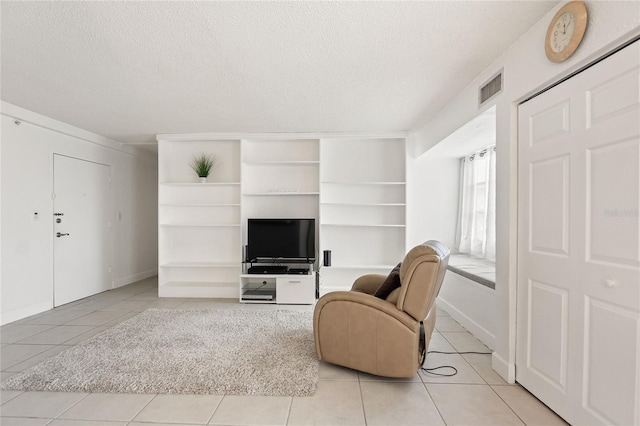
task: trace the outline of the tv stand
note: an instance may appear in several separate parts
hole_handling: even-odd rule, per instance
[[[313,264],[308,264],[306,268],[291,268],[279,265],[255,265],[247,268],[247,274],[241,274],[239,278],[239,303],[314,304],[316,297],[316,274],[313,270]],[[273,273],[277,270],[281,273]]]

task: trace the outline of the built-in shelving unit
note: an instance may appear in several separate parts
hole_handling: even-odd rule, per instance
[[[266,281],[276,294],[270,303],[309,303],[311,293],[315,299],[316,271],[320,270],[320,293],[349,288],[358,276],[371,272],[388,273],[401,259],[405,252],[406,214],[405,141],[402,135],[357,137],[344,135],[302,134],[193,134],[189,135],[158,135],[159,153],[159,295],[165,297],[230,297],[246,303],[253,300],[242,299],[243,291]],[[248,218],[316,218],[316,259],[322,259],[322,250],[332,250],[332,266],[320,268],[321,260],[310,266],[310,273],[301,277],[248,275],[243,263],[244,249],[247,242],[247,222]],[[206,183],[201,183],[189,166],[193,156],[203,152],[215,153],[221,161]]]
[[[332,265],[321,269],[321,294],[331,291],[349,289],[358,276],[368,273],[388,273],[403,257],[405,250],[406,216],[405,143],[403,138],[340,139],[325,139],[321,140],[320,229],[322,250],[332,250]]]
[[[241,259],[240,144],[238,140],[186,140],[159,139],[159,290],[160,297],[235,297],[237,293],[237,277],[241,270]],[[200,183],[189,165],[192,158],[202,152],[215,154],[220,161],[209,177],[207,183]]]

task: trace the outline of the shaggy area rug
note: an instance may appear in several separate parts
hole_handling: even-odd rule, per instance
[[[246,309],[190,310],[150,309],[3,382],[1,389],[20,390],[123,393],[214,394],[300,396],[313,395],[317,389],[318,363],[314,347],[311,312],[283,310],[250,310]]]

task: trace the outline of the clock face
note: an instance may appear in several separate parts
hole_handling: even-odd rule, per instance
[[[545,40],[545,52],[547,57],[550,61],[558,63],[564,61],[572,55],[578,47],[585,33],[587,22],[587,10],[583,1],[571,1],[560,8],[552,20],[548,28]]]
[[[555,53],[559,53],[567,47],[572,37],[575,30],[575,20],[573,16],[570,12],[566,12],[560,16],[554,27],[553,34],[551,38],[551,48]]]

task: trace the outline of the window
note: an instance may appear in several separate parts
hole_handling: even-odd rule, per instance
[[[496,205],[495,201],[496,185],[496,146],[490,146],[483,150],[461,159],[461,187],[456,240],[458,252],[495,261],[495,219]]]

